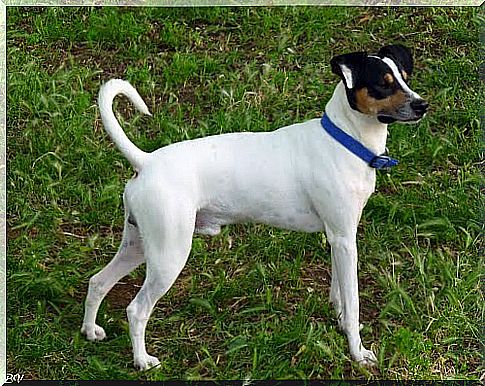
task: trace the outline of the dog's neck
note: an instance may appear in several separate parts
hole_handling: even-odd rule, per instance
[[[348,101],[344,84],[341,80],[336,87],[332,96],[326,106],[325,112],[334,124],[360,142],[365,146],[378,155],[383,154],[386,148],[387,130],[387,125],[378,121],[377,118],[363,114],[351,108]]]

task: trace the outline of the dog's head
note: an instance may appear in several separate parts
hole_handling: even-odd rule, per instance
[[[391,123],[396,121],[405,122],[418,122],[425,114],[429,104],[416,93],[410,89],[407,82],[413,71],[413,59],[409,49],[401,45],[390,45],[383,47],[376,55],[369,55],[364,52],[356,52],[337,56],[331,59],[331,66],[334,73],[340,76],[346,88],[347,98],[351,108],[367,115],[373,116],[383,123]]]

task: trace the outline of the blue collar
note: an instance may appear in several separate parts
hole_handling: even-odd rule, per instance
[[[377,169],[390,168],[397,165],[398,161],[385,155],[377,155],[366,147],[361,143],[346,133],[338,127],[330,120],[326,114],[324,114],[321,120],[321,124],[325,131],[348,150],[368,164],[371,167]]]

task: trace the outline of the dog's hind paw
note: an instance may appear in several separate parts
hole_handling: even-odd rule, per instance
[[[106,334],[103,328],[95,324],[91,326],[85,325],[83,325],[81,329],[81,333],[86,335],[86,338],[90,341],[98,341],[102,340],[106,338]]]
[[[134,358],[134,367],[141,371],[147,370],[160,364],[160,361],[156,357],[146,354],[143,356]]]

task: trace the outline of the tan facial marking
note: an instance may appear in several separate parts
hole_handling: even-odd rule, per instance
[[[355,95],[356,99],[356,103],[357,107],[362,113],[370,115],[376,115],[383,112],[391,112],[396,111],[399,107],[405,103],[406,97],[403,91],[400,90],[386,98],[380,99],[376,99],[370,96],[366,87],[361,89],[357,90]]]
[[[394,82],[394,78],[390,73],[386,73],[384,76],[384,79],[387,84],[392,84]]]
[[[403,70],[402,69],[401,74],[404,80],[407,80],[408,76],[407,72]]]

